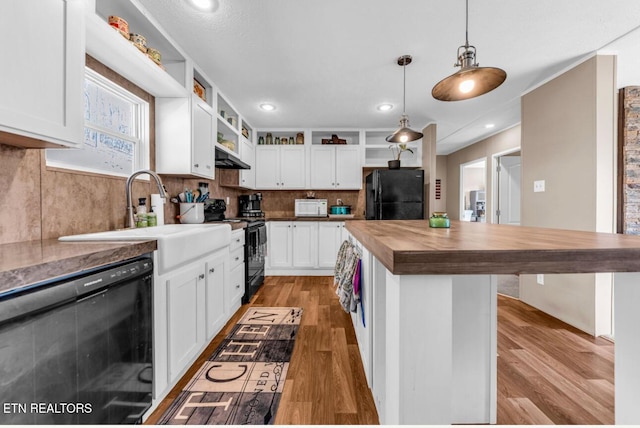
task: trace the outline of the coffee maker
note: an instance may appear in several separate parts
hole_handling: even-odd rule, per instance
[[[241,217],[264,217],[264,213],[261,209],[261,204],[262,196],[261,192],[248,195],[241,195],[238,197],[239,205],[239,212]]]

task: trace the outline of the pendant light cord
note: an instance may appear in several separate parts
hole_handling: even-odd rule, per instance
[[[465,32],[465,47],[467,48],[469,47],[468,36],[468,26],[469,8],[469,4],[468,0],[466,0],[466,13]]]
[[[403,59],[403,115],[406,114],[406,59],[407,58]]]

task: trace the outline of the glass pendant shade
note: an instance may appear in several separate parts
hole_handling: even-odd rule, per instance
[[[412,57],[409,55],[404,55],[399,57],[397,63],[403,67],[403,113],[400,119],[399,128],[392,134],[386,137],[386,142],[397,143],[405,143],[417,140],[423,137],[422,133],[412,130],[409,126],[409,120],[406,111],[406,66],[412,62]]]

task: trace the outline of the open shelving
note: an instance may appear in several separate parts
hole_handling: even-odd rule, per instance
[[[88,54],[151,94],[156,97],[184,97],[188,93],[187,78],[187,58],[165,34],[161,28],[136,0],[95,0],[95,10],[86,10],[86,50]],[[128,22],[130,32],[141,34],[146,38],[148,46],[159,50],[162,56],[162,65],[164,69],[155,63],[115,29],[108,24],[109,15],[119,16]]]
[[[390,146],[393,144],[386,141],[386,137],[395,131],[391,129],[378,129],[374,130],[366,130],[365,135],[364,154],[365,160],[364,167],[388,167],[388,161],[394,159]],[[402,167],[422,167],[422,140],[418,140],[407,143],[407,147],[411,149],[413,153],[406,151],[401,154],[401,163]]]

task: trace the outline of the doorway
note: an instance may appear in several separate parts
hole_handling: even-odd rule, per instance
[[[494,188],[492,210],[492,222],[501,224],[520,225],[521,172],[521,153],[519,148],[513,151],[497,154],[493,156],[494,171],[493,180]],[[519,275],[497,275],[497,285],[498,293],[519,299]]]
[[[460,165],[460,221],[482,222],[486,222],[486,158],[482,158]]]
[[[494,156],[495,171],[494,182],[495,183],[493,199],[495,208],[492,218],[494,223],[503,224],[520,225],[521,176],[521,151],[518,149],[512,152],[499,154]]]

